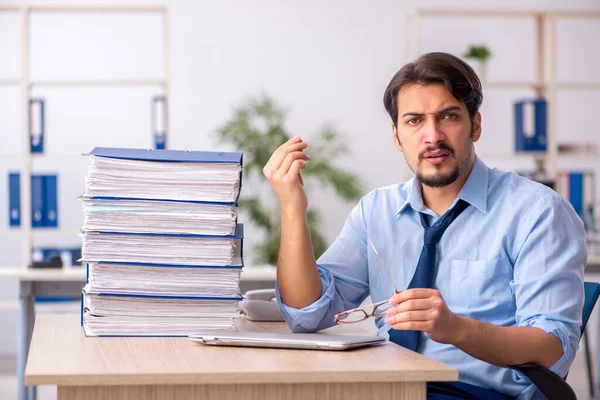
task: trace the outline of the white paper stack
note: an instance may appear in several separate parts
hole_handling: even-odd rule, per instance
[[[83,206],[84,214],[83,231],[98,231],[104,229],[111,229],[115,231],[134,233],[166,233],[204,235],[231,235],[235,233],[235,225],[238,214],[238,209],[235,205],[186,202],[176,201],[132,200],[96,198],[81,196],[80,200]]]
[[[196,297],[201,296],[235,297],[239,296],[239,287],[238,282],[241,270],[237,268],[195,268],[175,266],[158,268],[153,266],[128,264],[110,264],[90,262],[88,266],[89,277],[87,287],[91,291],[100,293],[117,294],[124,292],[141,295],[151,293],[155,295],[171,295]]]
[[[134,336],[186,336],[195,331],[208,331],[212,329],[231,329],[231,322],[239,315],[237,301],[219,300],[183,299],[178,298],[126,297],[92,294],[85,293],[83,298],[85,311],[84,318],[84,326],[87,334],[95,336],[129,335]]]
[[[226,266],[232,264],[235,256],[234,250],[239,246],[234,247],[235,237],[231,236],[218,237],[200,236],[159,235],[99,232],[85,232],[81,235],[83,239],[82,252],[83,259],[87,261],[109,261],[127,263],[135,262],[142,263],[190,265],[195,266]]]
[[[242,250],[243,228],[237,221],[237,201],[241,185],[242,153],[192,152],[185,151],[96,148],[90,154],[91,163],[86,180],[86,191],[80,198],[84,212],[82,232],[82,258],[87,264],[87,282],[82,294],[82,324],[87,336],[187,336],[199,331],[234,329],[241,297],[239,283],[243,260]]]
[[[91,165],[86,178],[86,192],[89,196],[118,197],[150,199],[207,201],[231,203],[236,201],[240,187],[239,178],[241,170],[241,164],[224,163],[171,161],[155,163],[151,160],[123,159],[117,158],[99,157],[91,155]],[[193,153],[211,156],[209,152],[187,152]],[[233,154],[231,153],[214,153],[218,154]],[[162,152],[158,149],[155,153]]]

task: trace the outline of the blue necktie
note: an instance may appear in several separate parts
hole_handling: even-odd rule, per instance
[[[420,213],[421,223],[424,229],[424,245],[413,277],[407,289],[418,288],[431,288],[433,283],[433,278],[436,262],[436,245],[440,240],[445,231],[458,215],[467,208],[469,204],[463,200],[459,200],[455,206],[446,215],[441,218],[432,226],[430,226],[426,214]],[[420,331],[414,331],[389,329],[390,341],[402,346],[411,350],[416,351],[418,344],[420,335]]]

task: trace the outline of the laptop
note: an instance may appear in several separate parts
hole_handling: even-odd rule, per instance
[[[387,340],[379,336],[360,336],[338,335],[319,333],[292,333],[228,331],[216,332],[214,331],[206,334],[198,334],[188,337],[192,342],[205,345],[224,346],[259,347],[268,348],[303,349],[322,350],[345,350],[374,345],[379,344]]]

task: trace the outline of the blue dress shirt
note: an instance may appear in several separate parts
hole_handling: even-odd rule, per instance
[[[437,247],[437,262],[433,287],[440,292],[450,310],[456,314],[500,326],[523,326],[536,327],[560,338],[564,355],[549,369],[562,376],[566,375],[578,348],[584,296],[583,279],[587,253],[583,224],[569,202],[548,188],[512,173],[489,168],[476,156],[474,166],[457,199],[462,199],[471,204],[448,228]],[[439,218],[423,204],[419,182],[414,178],[408,182],[376,189],[364,197],[350,213],[340,234],[332,245],[316,262],[323,287],[321,298],[301,310],[284,305],[277,289],[277,297],[287,323],[294,331],[303,332],[320,330],[332,326],[334,314],[358,306],[370,295],[373,303],[391,298],[394,291],[388,277],[366,239],[372,240],[399,290],[406,289],[414,273],[423,244],[423,231],[418,212],[428,213],[432,225]],[[492,365],[471,356],[454,346],[435,342],[422,333],[417,352],[459,369],[461,381],[500,392],[522,400],[542,396],[528,378],[516,371]],[[383,317],[374,319],[380,336],[388,337],[389,328]]]

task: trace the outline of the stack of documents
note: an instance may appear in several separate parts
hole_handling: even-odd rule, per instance
[[[220,237],[208,236],[144,234],[119,233],[105,232],[93,232],[87,231],[81,234],[83,239],[82,254],[85,261],[108,261],[128,263],[134,262],[143,263],[161,264],[202,265],[226,266],[232,264],[236,256],[234,252],[236,236],[229,235]]]
[[[86,180],[86,191],[80,198],[84,213],[82,232],[82,258],[87,266],[87,282],[82,295],[82,325],[86,334],[92,336],[187,336],[199,331],[234,329],[241,297],[239,285],[243,259],[242,252],[243,226],[237,223],[237,202],[241,185],[242,153],[96,148],[90,154],[91,163]]]
[[[185,200],[230,203],[237,201],[240,188],[241,156],[236,164],[237,153],[188,152],[168,150],[155,151],[139,150],[134,154],[128,149],[113,149],[99,148],[97,154],[91,153],[91,163],[86,179],[86,192],[89,196],[120,197],[143,199]]]
[[[108,230],[132,233],[136,232],[147,233],[180,233],[196,235],[230,235],[234,234],[239,209],[234,205],[224,204],[215,204],[174,201],[132,200],[96,198],[81,196],[80,200],[83,206],[84,216],[83,231],[91,231]]]
[[[84,316],[84,328],[87,335],[94,336],[112,336],[116,335],[137,336],[187,336],[194,332],[216,330],[231,329],[233,320],[239,315],[237,302],[229,300],[156,297],[123,297],[107,295],[89,294],[85,293],[83,298]]]

